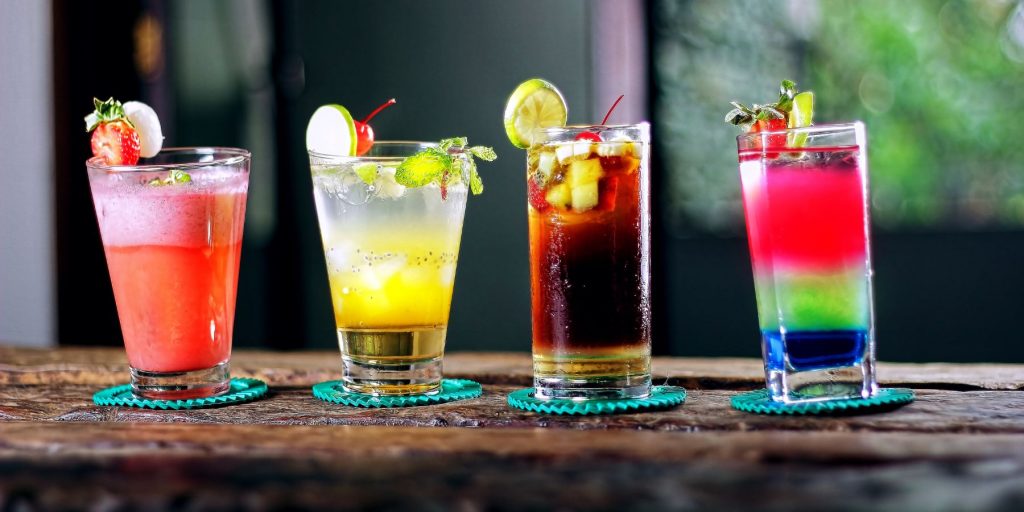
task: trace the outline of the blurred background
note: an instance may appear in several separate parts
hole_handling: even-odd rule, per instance
[[[868,126],[879,358],[887,360],[1024,361],[1024,337],[1016,325],[1024,309],[1024,79],[1024,0],[662,0],[374,1],[252,0],[169,1],[1,0],[0,5],[0,315],[0,341],[24,345],[120,345],[120,332],[84,168],[90,145],[82,123],[94,97],[145,100],[160,114],[168,145],[244,146],[253,157],[234,346],[279,349],[336,347],[329,292],[313,205],[304,134],[309,114],[322,103],[344,103],[358,119],[391,96],[399,103],[373,121],[378,139],[436,139],[462,135],[498,150],[499,161],[482,167],[487,191],[469,200],[448,339],[448,350],[530,350],[524,152],[509,145],[500,120],[507,95],[524,79],[539,75],[559,85],[568,100],[570,122],[595,123],[619,93],[627,95],[613,122],[652,121],[654,142],[655,351],[663,355],[760,356],[752,280],[741,213],[733,127],[721,122],[730,100],[773,102],[780,79],[788,77],[817,93],[816,121],[863,120]]]

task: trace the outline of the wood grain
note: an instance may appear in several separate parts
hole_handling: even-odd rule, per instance
[[[0,347],[0,384],[27,384],[42,385],[65,384],[113,385],[125,382],[128,370],[123,350],[111,348],[82,348],[36,349]],[[880,381],[886,385],[927,389],[973,390],[1024,390],[1024,365],[1003,364],[895,363],[880,362],[879,368]],[[232,357],[232,375],[260,378],[274,386],[310,386],[320,381],[340,378],[340,357],[337,351],[315,351],[282,353],[263,351],[237,350]],[[740,358],[680,358],[654,357],[652,365],[655,383],[681,385],[690,389],[752,389],[765,384],[760,360]],[[456,378],[472,378],[486,384],[529,386],[532,382],[532,363],[528,353],[464,353],[448,353],[445,358],[445,375]]]
[[[836,510],[965,510],[1007,510],[1020,503],[1024,474],[1024,436],[881,433],[868,436],[847,432],[821,433],[812,439],[795,432],[681,433],[612,431],[579,432],[545,429],[498,430],[378,427],[342,427],[207,425],[0,423],[0,470],[17,468],[0,482],[0,495],[8,505],[58,509],[70,503],[102,503],[111,508],[197,509],[217,508],[331,508],[503,510],[541,509],[646,510],[819,510],[826,503]]]
[[[881,364],[879,374],[888,385],[915,387],[919,397],[916,403],[887,413],[831,417],[772,417],[743,414],[728,407],[734,392],[764,385],[757,359],[654,359],[656,382],[683,385],[690,393],[685,405],[668,411],[581,418],[545,416],[511,409],[504,403],[507,392],[531,383],[531,363],[528,353],[463,353],[446,356],[445,374],[484,382],[484,395],[478,399],[426,407],[375,410],[344,407],[314,400],[309,388],[313,383],[338,377],[338,353],[329,351],[293,353],[237,351],[232,362],[234,375],[261,377],[273,386],[267,398],[247,404],[190,411],[158,411],[94,406],[90,396],[99,388],[127,381],[127,363],[119,349],[73,349],[43,350],[0,348],[0,510],[66,509],[241,510],[364,508],[379,510],[821,510],[1024,510],[1024,365]]]
[[[780,417],[752,415],[733,410],[728,399],[735,393],[719,390],[691,390],[685,405],[666,411],[608,416],[568,417],[550,416],[512,409],[505,403],[507,393],[518,388],[486,385],[484,396],[476,399],[424,407],[385,409],[363,409],[327,403],[315,399],[308,388],[275,388],[268,397],[255,402],[227,407],[181,411],[148,410],[126,407],[100,407],[92,404],[91,397],[96,388],[81,386],[44,387],[40,386],[7,386],[0,389],[0,419],[13,421],[203,423],[289,425],[353,425],[515,428],[545,427],[584,430],[726,431],[797,430],[813,432],[848,431],[962,433],[1024,433],[1024,392],[919,390],[918,402],[887,413],[832,417]]]

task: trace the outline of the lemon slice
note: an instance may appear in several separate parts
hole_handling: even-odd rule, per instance
[[[354,121],[347,109],[337,104],[330,104],[319,107],[310,118],[306,134],[306,143],[308,151],[335,156],[355,156],[358,140]]]
[[[809,91],[804,91],[794,96],[792,109],[789,115],[788,124],[788,128],[798,128],[812,125],[813,111],[813,93]],[[801,147],[806,143],[807,137],[807,133],[789,133],[788,138],[787,145],[791,147]]]
[[[537,77],[521,83],[509,97],[504,114],[504,124],[507,135],[512,144],[520,148],[528,148],[535,142],[540,142],[536,138],[538,129],[565,125],[567,120],[567,107],[561,92],[552,84]]]

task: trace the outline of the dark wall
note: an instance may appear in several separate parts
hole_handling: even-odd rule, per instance
[[[935,233],[874,233],[873,242],[877,354],[880,360],[905,361],[1024,362],[1024,339],[1017,324],[1024,315],[1024,268],[1018,263],[1024,251],[1024,234],[1017,232]],[[752,277],[745,237],[668,239],[669,263],[666,272],[668,296],[667,328],[672,354],[694,356],[760,356],[760,346]]]
[[[486,189],[482,195],[469,198],[449,328],[449,350],[530,350],[528,257],[525,204],[525,152],[511,146],[503,132],[502,115],[507,96],[518,83],[532,76],[542,76],[559,85],[570,104],[570,119],[583,120],[590,117],[588,9],[584,1],[549,2],[537,0],[512,2],[446,1],[441,8],[433,2],[410,1],[376,2],[294,2],[287,15],[300,22],[289,36],[294,52],[304,62],[304,89],[286,104],[285,125],[300,141],[288,154],[287,166],[278,170],[292,179],[296,192],[292,206],[298,210],[300,268],[295,273],[296,292],[303,291],[308,339],[313,346],[330,346],[336,343],[326,275],[315,219],[307,159],[302,141],[309,115],[323,103],[343,103],[358,119],[392,96],[399,102],[372,122],[378,139],[436,140],[452,136],[468,136],[471,143],[493,146],[500,156],[496,162],[480,166]]]

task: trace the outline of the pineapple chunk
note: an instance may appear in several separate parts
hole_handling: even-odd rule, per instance
[[[575,186],[571,188],[572,207],[574,211],[581,212],[589,210],[596,206],[599,201],[599,189],[597,180],[590,182]]]
[[[563,183],[550,186],[545,195],[545,200],[553,207],[560,210],[567,210],[572,200],[571,190],[568,184]]]
[[[604,174],[599,158],[575,161],[570,163],[566,178],[566,182],[573,188],[588,183],[596,183]]]

